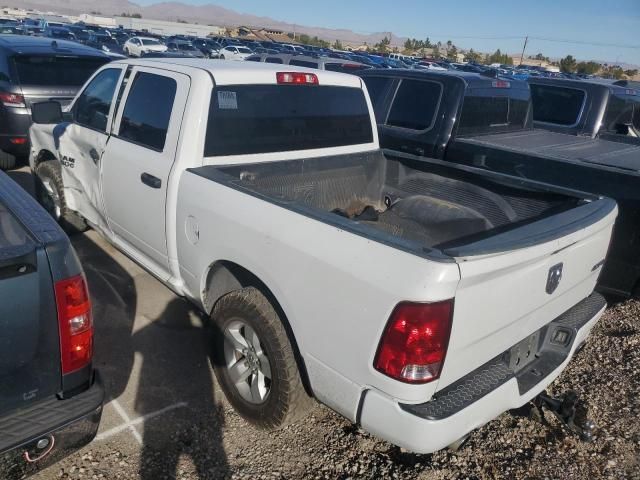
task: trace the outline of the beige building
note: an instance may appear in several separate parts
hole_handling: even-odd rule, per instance
[[[147,31],[151,33],[163,35],[188,35],[198,37],[206,37],[210,35],[224,35],[225,29],[222,27],[196,24],[158,20],[140,18],[122,17],[115,17],[116,25],[120,25],[124,28],[138,30]]]

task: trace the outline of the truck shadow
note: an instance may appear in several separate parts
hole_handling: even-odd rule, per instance
[[[92,239],[96,234],[74,235],[73,243],[84,266],[92,298],[95,328],[95,348],[94,365],[101,371],[107,393],[106,404],[113,403],[104,415],[123,410],[135,426],[115,435],[110,441],[125,442],[140,452],[139,476],[144,480],[179,477],[178,471],[190,472],[199,479],[228,478],[230,474],[222,442],[223,415],[214,400],[214,385],[203,334],[201,316],[190,303],[178,298],[108,245],[102,246]],[[126,421],[115,414],[105,429],[109,429]],[[140,448],[135,441],[134,435],[143,442]]]

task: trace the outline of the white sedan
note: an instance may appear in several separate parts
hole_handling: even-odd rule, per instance
[[[221,49],[219,53],[219,59],[236,60],[241,61],[254,53],[247,47],[230,45]]]
[[[144,37],[131,37],[124,43],[123,49],[126,55],[136,57],[140,57],[147,52],[163,52],[167,51],[167,46],[162,43],[158,40],[154,38]]]

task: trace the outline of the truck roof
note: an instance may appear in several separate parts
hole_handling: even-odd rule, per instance
[[[578,80],[574,79],[535,77],[530,77],[528,80],[529,83],[544,85],[548,85],[586,90],[609,90],[612,94],[619,95],[630,95],[629,91],[639,88],[633,84],[636,82],[616,82],[604,79],[582,79]]]
[[[276,84],[276,72],[296,72],[313,73],[318,77],[319,85],[343,86],[345,87],[362,88],[362,83],[359,77],[346,74],[294,66],[254,62],[232,61],[211,59],[186,58],[159,58],[118,60],[119,63],[152,67],[158,67],[162,65],[173,65],[177,71],[183,70],[196,69],[208,72],[214,79],[216,84],[221,85],[254,84]]]
[[[76,42],[59,39],[21,35],[0,35],[0,48],[15,54],[31,54],[66,55],[70,54],[75,55],[109,58],[107,55],[100,51],[86,46]]]
[[[361,76],[379,76],[403,78],[424,79],[426,78],[436,80],[443,77],[458,79],[464,82],[467,88],[484,88],[491,87],[493,82],[497,79],[510,82],[511,88],[522,89],[528,89],[528,85],[526,81],[506,76],[501,76],[495,77],[478,73],[468,72],[456,70],[421,70],[399,69],[370,69],[357,72]]]

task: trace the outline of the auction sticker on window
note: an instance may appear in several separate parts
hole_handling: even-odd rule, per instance
[[[220,109],[230,109],[234,110],[238,109],[236,92],[230,91],[217,91],[218,101],[218,105]]]

